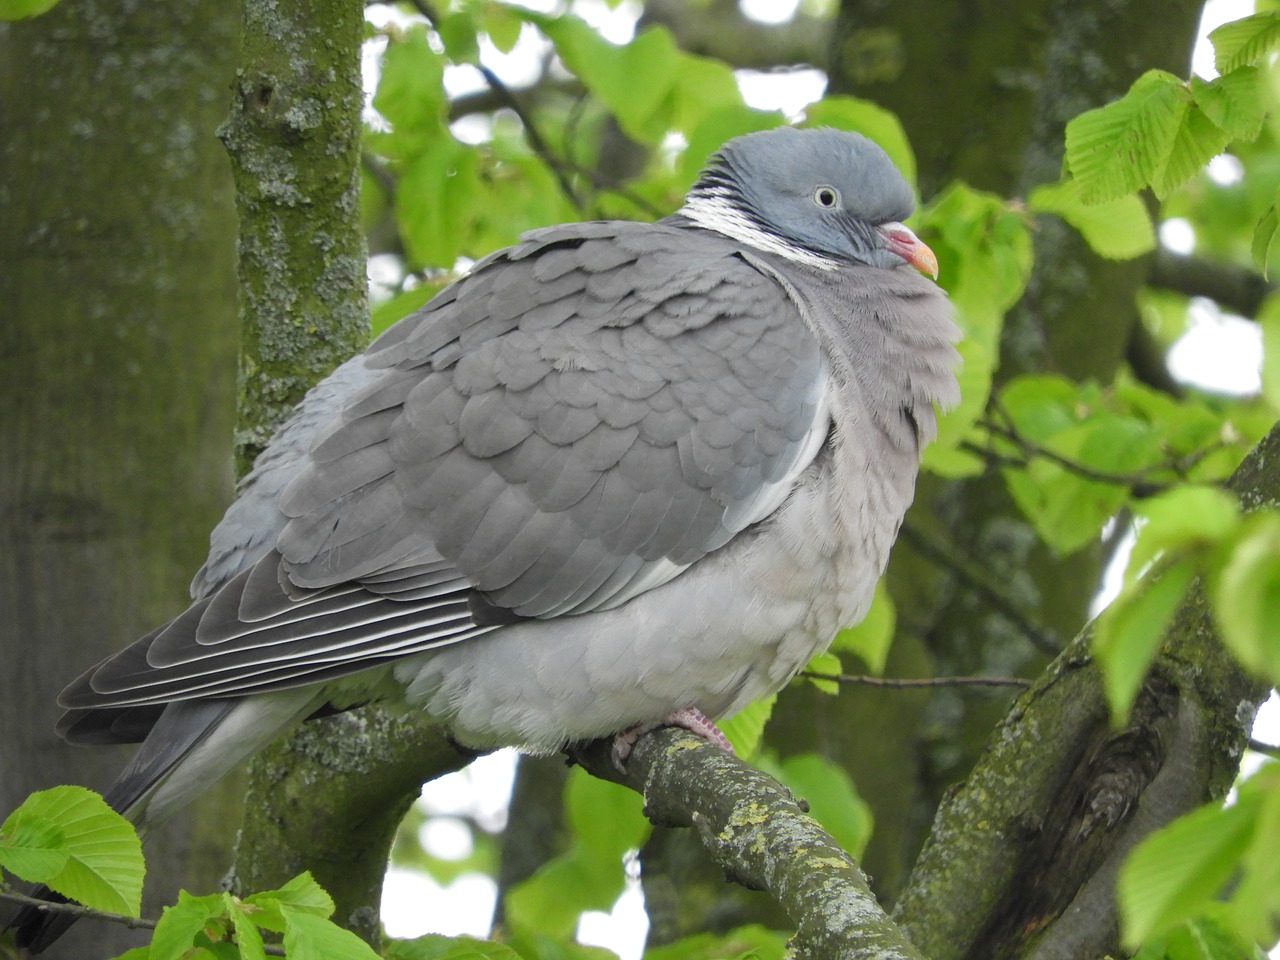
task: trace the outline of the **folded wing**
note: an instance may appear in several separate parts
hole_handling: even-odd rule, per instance
[[[64,729],[81,740],[134,734],[157,704],[192,698],[225,697],[318,682],[496,629],[512,619],[572,615],[605,609],[662,584],[778,507],[827,435],[827,370],[816,341],[777,282],[755,270],[723,237],[664,224],[596,223],[550,228],[492,257],[369,347],[356,388],[332,401],[334,410],[312,439],[289,435],[276,442],[307,447],[273,504],[288,518],[271,549],[176,619],[90,671],[66,691]]]

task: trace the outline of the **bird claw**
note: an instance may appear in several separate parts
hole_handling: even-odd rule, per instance
[[[615,738],[611,753],[614,767],[621,773],[625,773],[625,763],[639,738],[646,733],[664,726],[676,726],[687,730],[718,746],[732,756],[735,752],[731,743],[715,722],[695,707],[690,706],[673,711],[660,721],[637,724],[619,733]]]

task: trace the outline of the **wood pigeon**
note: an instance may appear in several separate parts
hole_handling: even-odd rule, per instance
[[[477,749],[510,744],[538,753],[620,732],[619,759],[637,732],[674,721],[723,742],[713,722],[784,686],[839,630],[864,616],[913,492],[921,449],[936,433],[936,410],[958,399],[953,308],[935,283],[935,255],[901,222],[913,211],[912,191],[882,149],[861,135],[829,129],[782,128],[738,137],[715,154],[677,212],[655,223],[587,222],[536,230],[489,257],[312,389],[263,452],[216,530],[186,612],[86,672],[62,694],[61,736],[74,743],[144,742],[107,799],[140,826],[162,818],[289,727],[319,712],[392,697],[433,716],[460,743]],[[27,916],[20,939],[43,947],[42,918]]]

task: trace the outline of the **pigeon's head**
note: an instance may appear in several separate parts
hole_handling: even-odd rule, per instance
[[[803,130],[783,127],[738,137],[721,148],[691,190],[681,213],[701,226],[721,232],[743,242],[803,262],[825,267],[848,261],[886,268],[910,266],[937,278],[937,261],[932,251],[901,223],[915,208],[911,189],[882,148],[862,135],[828,128]]]

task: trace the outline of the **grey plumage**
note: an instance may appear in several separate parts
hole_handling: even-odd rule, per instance
[[[911,212],[911,191],[878,146],[852,133],[781,129],[734,140],[712,161],[679,213],[657,223],[595,222],[546,228],[491,256],[316,387],[263,454],[216,531],[187,612],[85,674],[64,692],[63,736],[88,743],[149,738],[111,799],[137,821],[165,814],[253,749],[322,707],[393,695],[438,717],[461,742],[476,746],[516,744],[537,752],[659,721],[684,707],[721,717],[786,683],[841,627],[862,617],[911,496],[921,447],[935,434],[935,407],[956,400],[954,328],[945,295],[911,267],[930,268],[933,256],[899,222]]]

